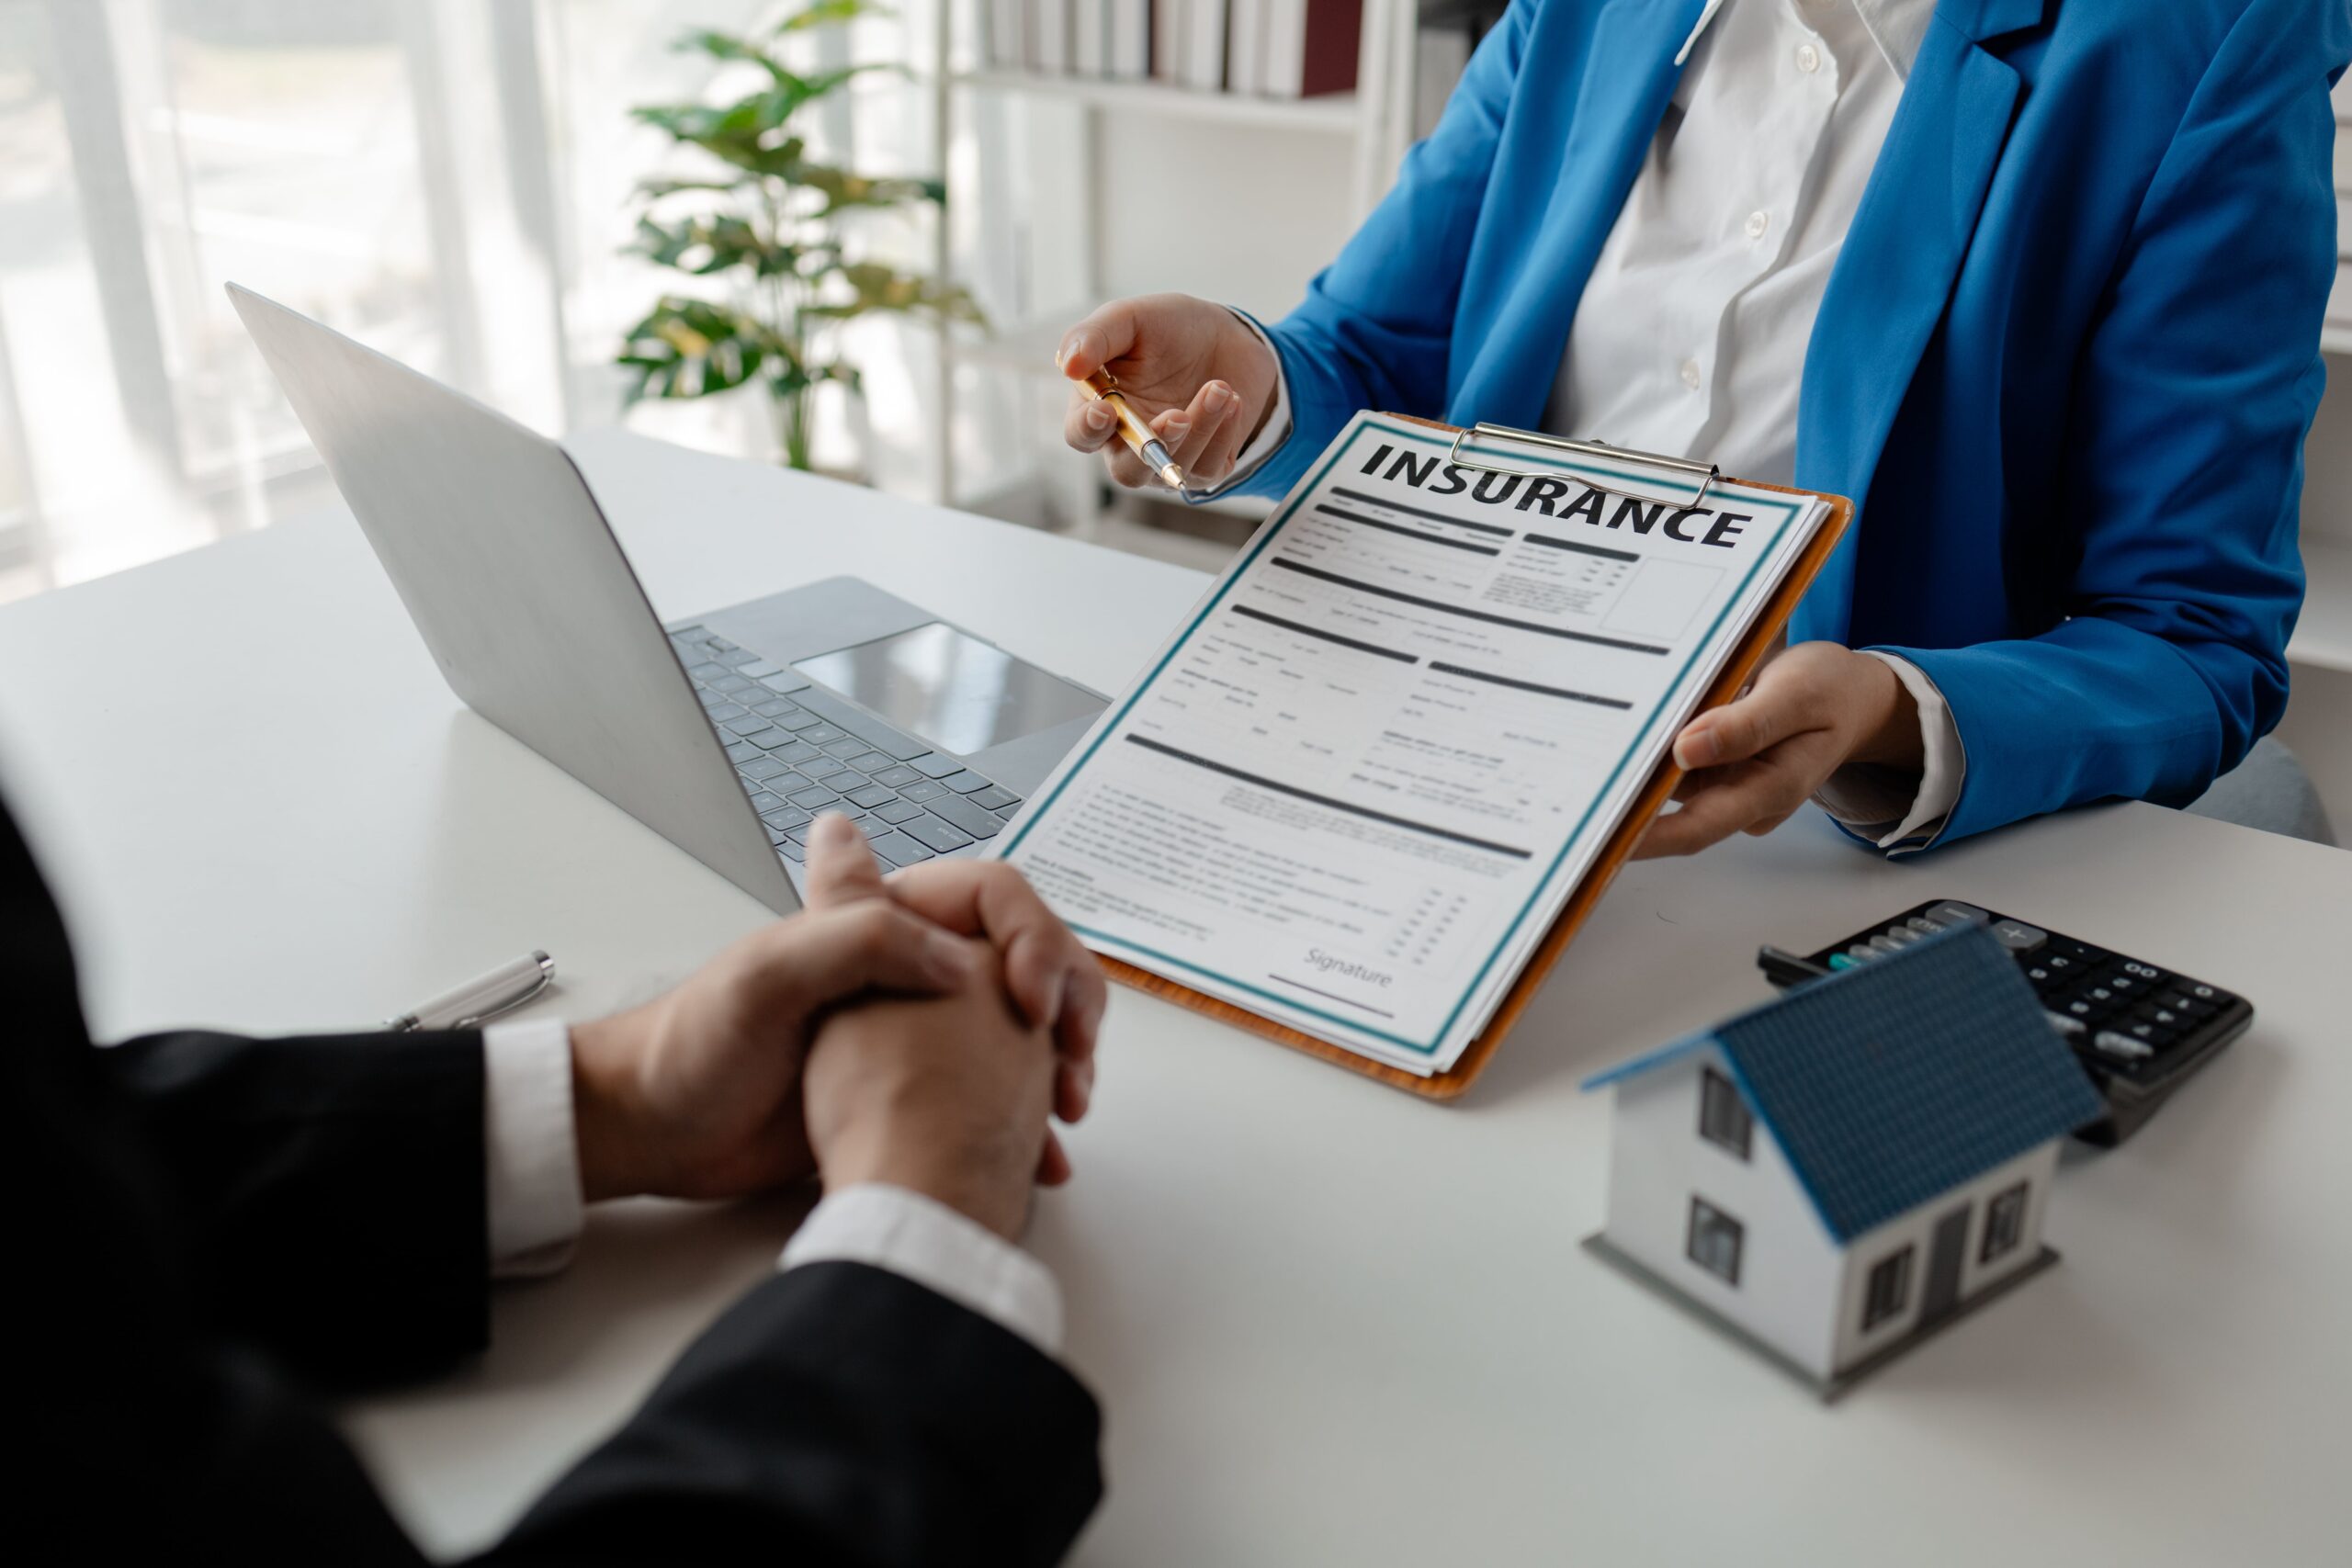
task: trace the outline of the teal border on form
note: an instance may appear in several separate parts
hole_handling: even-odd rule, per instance
[[[1696,654],[1688,657],[1630,748],[1626,749],[1525,902],[1459,996],[1431,1042],[1421,1043],[1368,1026],[1345,1015],[1297,1003],[1292,998],[1110,933],[1076,924],[1073,930],[1275,1004],[1283,1010],[1318,1018],[1422,1055],[1433,1055],[1472,995],[1480,988],[1501,952],[1510,945],[1589,825],[1599,801],[1611,792],[1633,751],[1645,749],[1668,702],[1682,688]],[[1356,448],[1357,439],[1370,433],[1450,448],[1453,437],[1369,419],[1356,428],[1349,441],[1329,456],[1263,529],[1246,557],[1226,573],[1221,584],[1088,746],[998,854],[1008,859],[1050,813],[1059,798],[1206,618],[1224,603],[1231,588],[1290,523],[1299,505],[1336,464]],[[1775,551],[1804,502],[1759,498],[1754,503],[1783,512],[1770,541],[1753,558],[1747,571],[1699,642],[1706,646],[1744,594],[1764,560]],[[1465,450],[1522,461],[1532,460],[1555,469],[1625,482],[1645,482],[1648,478],[1604,465],[1569,461],[1464,442]]]

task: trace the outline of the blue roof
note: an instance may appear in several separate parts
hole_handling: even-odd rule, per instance
[[[1985,930],[1967,928],[1923,941],[1900,954],[1844,972],[1586,1080],[1588,1090],[1623,1081],[1713,1043],[1722,1050],[1752,1111],[1770,1129],[1832,1235],[1842,1243],[2102,1114],[2104,1106],[2006,950]]]

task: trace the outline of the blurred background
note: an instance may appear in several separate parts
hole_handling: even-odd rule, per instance
[[[625,403],[633,377],[614,363],[628,330],[666,293],[726,290],[631,252],[645,178],[706,172],[632,106],[737,100],[760,68],[673,46],[695,28],[761,36],[804,0],[0,0],[0,602],[74,582],[332,503],[333,490],[220,292],[231,279],[283,300],[553,434],[622,421],[647,434],[741,457],[777,457],[777,421],[758,387],[698,400]],[[881,487],[1207,568],[1220,564],[1263,510],[1243,503],[1192,511],[1105,491],[1094,466],[1062,450],[1052,351],[1063,328],[1104,298],[1176,288],[1280,316],[1385,189],[1398,157],[1432,120],[1502,0],[908,0],[891,12],[788,34],[774,50],[797,73],[884,62],[800,112],[810,156],[865,175],[938,181],[946,196],[844,214],[858,256],[967,292],[986,326],[882,311],[829,328],[831,348],[860,373],[861,396],[827,385],[813,395],[813,466]],[[2352,391],[2332,389],[2311,444],[2303,537],[2312,594],[2294,646],[2298,694],[2287,727],[2346,820],[2352,809]],[[2341,288],[2326,341],[2332,367],[2352,349],[2352,290]],[[2352,201],[2352,155],[2343,155],[2336,183]]]

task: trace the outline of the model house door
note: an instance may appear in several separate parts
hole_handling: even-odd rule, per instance
[[[1972,1205],[1965,1202],[1939,1218],[1933,1235],[1918,1325],[1923,1328],[1951,1314],[1958,1303],[1959,1290]]]

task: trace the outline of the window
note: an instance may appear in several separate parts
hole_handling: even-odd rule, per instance
[[[1900,1314],[1907,1305],[1915,1247],[1907,1245],[1874,1264],[1868,1276],[1861,1327],[1866,1332]]]
[[[2015,1249],[2023,1238],[2029,1188],[2027,1183],[2019,1183],[1996,1195],[1987,1205],[1985,1228],[1980,1253],[1980,1263],[1990,1263]]]
[[[1746,1161],[1750,1156],[1753,1119],[1735,1085],[1722,1074],[1709,1066],[1702,1072],[1699,1131],[1702,1137],[1723,1147]]]
[[[1736,1287],[1739,1281],[1744,1229],[1739,1222],[1694,1195],[1691,1201],[1686,1254],[1694,1263]]]

